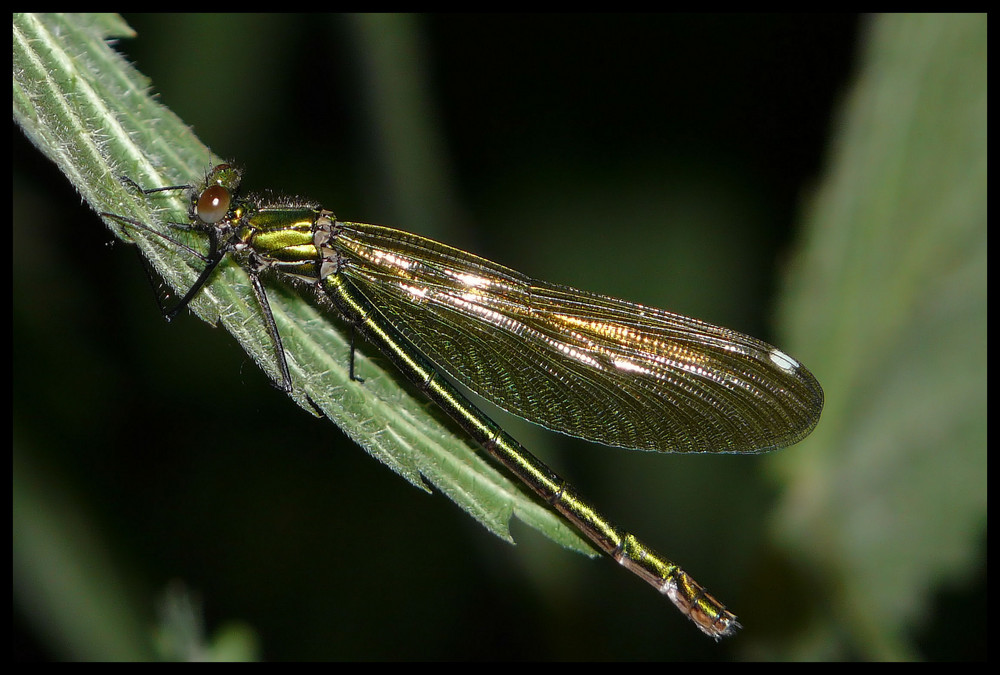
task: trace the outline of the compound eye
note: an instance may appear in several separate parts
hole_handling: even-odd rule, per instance
[[[220,221],[227,215],[231,202],[231,195],[227,189],[219,185],[212,185],[204,190],[200,195],[196,204],[196,214],[202,221],[208,224],[213,224]]]

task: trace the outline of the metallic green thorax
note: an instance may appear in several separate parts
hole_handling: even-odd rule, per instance
[[[578,528],[596,546],[665,595],[705,633],[715,638],[731,635],[739,626],[734,616],[679,567],[603,517],[568,484],[497,425],[440,374],[441,370],[506,410],[556,431],[613,446],[654,451],[756,453],[796,443],[815,427],[823,406],[823,391],[811,373],[785,353],[755,338],[673,313],[538,280],[466,252],[409,233],[377,225],[337,221],[333,213],[312,203],[236,196],[242,172],[228,165],[216,166],[192,200],[192,227],[208,235],[212,244],[204,272],[180,303],[182,307],[199,291],[214,267],[228,254],[247,270],[273,339],[285,390],[293,389],[285,354],[259,274],[265,273],[312,288],[396,365],[402,374],[454,419],[486,452]],[[138,228],[142,224],[115,217]]]
[[[308,207],[262,206],[244,214],[240,220],[243,225],[240,230],[240,240],[254,251],[269,269],[307,281],[316,281],[322,278],[320,267],[323,257],[314,240],[317,221],[321,218],[328,219],[331,214]]]

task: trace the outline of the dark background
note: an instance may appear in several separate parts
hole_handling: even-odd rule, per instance
[[[761,524],[777,485],[763,474],[761,458],[656,456],[601,448],[519,425],[513,432],[615,518],[680,563],[736,612],[747,627],[741,637],[717,645],[701,635],[661,597],[608,562],[571,555],[515,522],[516,548],[494,538],[442,496],[422,494],[373,461],[327,423],[311,418],[275,389],[228,335],[190,317],[164,324],[136,253],[111,239],[58,173],[15,132],[15,216],[40,209],[51,220],[51,240],[25,242],[26,259],[15,254],[15,439],[26,437],[71,503],[99,530],[133,590],[150,603],[175,579],[201,595],[208,632],[233,619],[256,630],[264,659],[715,659],[742,656],[756,634],[776,639],[772,613],[754,582],[773,562]],[[126,16],[139,37],[119,43],[162,99],[216,151],[245,165],[247,185],[316,198],[344,219],[382,222],[445,240],[535,276],[699,316],[773,341],[771,313],[804,198],[820,178],[837,101],[849,85],[862,21],[856,16],[421,16],[414,20],[431,127],[438,133],[434,170],[448,179],[438,201],[426,208],[407,203],[387,174],[358,35],[344,16]],[[55,657],[15,612],[15,658]]]

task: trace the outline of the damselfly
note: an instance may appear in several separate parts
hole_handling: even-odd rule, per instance
[[[206,263],[200,276],[167,316],[175,316],[202,290],[216,266],[229,256],[247,271],[274,345],[283,390],[294,390],[281,337],[271,312],[262,273],[308,290],[389,358],[404,376],[453,418],[483,449],[577,528],[601,550],[669,597],[703,632],[716,639],[736,632],[737,618],[682,569],[606,519],[562,479],[489,418],[443,376],[441,371],[504,409],[553,430],[610,446],[667,452],[755,453],[794,444],[816,426],[823,406],[823,391],[813,375],[791,356],[755,338],[674,313],[534,279],[461,250],[402,231],[371,224],[338,221],[333,213],[312,202],[238,194],[243,172],[230,164],[215,166],[202,185],[144,189],[143,193],[191,189],[190,222],[185,226],[208,236],[209,253],[205,256],[134,219],[103,212],[117,223],[146,230],[193,253]]]

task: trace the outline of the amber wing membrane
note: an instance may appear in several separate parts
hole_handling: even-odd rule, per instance
[[[823,390],[810,372],[785,353],[753,337],[664,310],[533,279],[475,255],[403,231],[361,223],[338,223],[340,230],[334,245],[345,261],[341,272],[351,279],[419,350],[466,387],[510,412],[555,431],[611,446],[669,452],[761,452],[795,443],[808,434],[817,423],[823,406]]]

